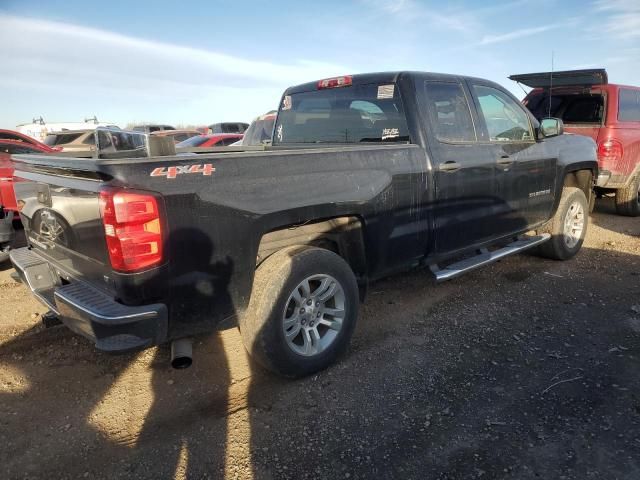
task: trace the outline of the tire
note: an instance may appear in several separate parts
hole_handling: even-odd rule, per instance
[[[240,332],[245,347],[254,360],[269,370],[283,376],[292,377],[306,376],[326,368],[336,360],[347,348],[355,326],[358,313],[359,299],[357,283],[350,266],[339,256],[331,251],[315,247],[295,246],[278,251],[266,259],[256,270],[253,289],[248,309],[239,319]]]
[[[632,217],[640,216],[640,173],[636,173],[627,186],[616,191],[615,198],[616,211],[620,215]]]
[[[583,244],[588,224],[588,202],[584,193],[581,189],[573,187],[564,187],[559,205],[553,218],[538,231],[538,233],[550,233],[552,238],[538,247],[537,252],[541,256],[557,260],[568,260],[577,254]]]

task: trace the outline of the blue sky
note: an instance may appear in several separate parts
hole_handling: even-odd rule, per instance
[[[509,74],[550,70],[551,50],[555,51],[555,69],[607,67],[611,82],[640,85],[640,0],[567,1],[541,0],[506,0],[498,2],[389,0],[332,1],[226,1],[152,2],[111,0],[107,2],[65,1],[0,0],[0,88],[2,92],[0,127],[11,128],[41,115],[49,122],[78,121],[90,116],[119,124],[148,121],[178,124],[207,124],[220,121],[248,120],[276,106],[284,88],[290,85],[341,74],[406,69],[473,75],[498,81],[522,98],[522,89],[506,78]]]

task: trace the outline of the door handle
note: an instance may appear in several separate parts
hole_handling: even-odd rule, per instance
[[[460,169],[462,167],[457,162],[451,161],[447,161],[447,162],[440,164],[439,169],[440,171],[451,172],[455,171]]]
[[[507,166],[512,164],[514,162],[513,161],[510,156],[504,155],[497,160],[497,164]]]

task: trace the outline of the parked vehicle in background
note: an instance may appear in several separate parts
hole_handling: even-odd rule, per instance
[[[11,154],[49,154],[58,151],[29,137],[25,137],[21,134],[7,130],[0,130],[0,263],[8,259],[9,251],[15,234],[14,223],[19,223],[18,208],[14,192],[13,166],[9,159]]]
[[[157,132],[158,131],[175,130],[175,127],[169,125],[161,124],[146,124],[142,125],[133,126],[131,130],[140,132],[149,133]]]
[[[229,146],[236,143],[243,138],[243,134],[208,134],[202,135],[194,136],[177,144],[176,148],[212,147]]]
[[[241,122],[225,122],[221,123],[217,123],[209,125],[210,133],[216,134],[225,133],[244,133],[249,126],[249,124]]]
[[[608,77],[605,69],[595,69],[511,75],[510,79],[534,88],[525,98],[523,102],[539,120],[549,116],[563,119],[566,131],[591,137],[597,142],[597,149],[600,172],[597,184],[598,193],[614,193],[617,212],[624,216],[640,216],[640,87],[627,86],[608,83]]]
[[[95,116],[92,118],[87,118],[82,122],[64,122],[46,123],[42,117],[34,118],[32,124],[24,124],[16,126],[19,132],[42,142],[49,133],[62,131],[75,130],[89,130],[99,127],[120,128],[116,125],[109,122],[99,122]]]
[[[10,130],[0,129],[0,143],[6,146],[12,145],[19,146],[32,145],[36,150],[40,150],[44,152],[50,151],[52,152],[61,150],[60,148],[50,147],[42,142],[19,132]],[[17,152],[8,152],[11,153],[19,153]]]
[[[191,363],[188,336],[211,331],[237,317],[245,348],[264,366],[287,376],[307,375],[328,366],[347,348],[369,280],[419,266],[429,267],[440,282],[535,246],[545,256],[563,261],[579,253],[588,225],[588,201],[597,172],[595,142],[585,136],[563,135],[561,119],[546,119],[539,124],[516,98],[496,83],[476,78],[414,72],[387,72],[330,78],[286,89],[281,100],[271,147],[189,156],[104,159],[50,158],[39,156],[13,157],[19,182],[16,187],[30,247],[12,251],[11,260],[26,284],[68,327],[92,340],[101,351],[124,352],[174,340],[173,366],[184,367]]]
[[[200,131],[188,129],[175,129],[173,130],[154,131],[151,135],[158,136],[169,137],[177,144],[190,138],[201,135]]]
[[[245,132],[243,138],[239,141],[233,144],[233,146],[256,146],[269,144],[271,142],[275,120],[277,115],[277,110],[272,110],[263,115],[256,117],[252,122]]]
[[[72,130],[52,133],[47,136],[44,141],[45,144],[51,147],[57,147],[63,152],[71,153],[76,152],[87,152],[87,156],[90,156],[95,150],[95,129],[90,130]]]

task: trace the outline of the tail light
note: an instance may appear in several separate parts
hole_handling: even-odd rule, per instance
[[[343,87],[352,85],[352,76],[348,75],[346,76],[336,77],[322,80],[318,81],[317,89],[323,89]]]
[[[163,259],[163,243],[162,228],[158,200],[154,195],[123,190],[105,189],[100,191],[100,208],[111,265],[115,271],[126,272],[133,272],[159,265]]]
[[[599,162],[602,164],[608,163],[609,164],[615,164],[622,159],[623,155],[623,147],[621,142],[617,140],[613,139],[610,139],[599,142],[597,149],[597,154]]]

